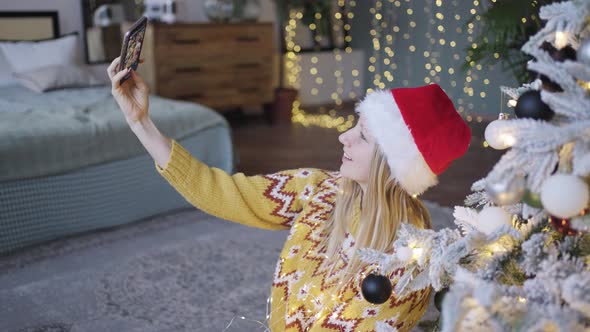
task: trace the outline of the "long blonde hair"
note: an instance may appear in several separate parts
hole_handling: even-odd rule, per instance
[[[333,211],[327,222],[325,230],[327,234],[324,241],[327,258],[322,266],[332,273],[337,261],[340,257],[339,252],[348,230],[351,226],[356,204],[360,201],[361,205],[360,217],[350,259],[346,268],[338,272],[342,286],[347,283],[347,276],[352,276],[362,268],[362,264],[357,254],[357,249],[364,248],[370,248],[384,252],[391,252],[399,225],[403,222],[408,222],[422,228],[431,228],[431,220],[429,212],[419,199],[413,197],[404,190],[391,175],[389,167],[383,154],[376,144],[372,157],[366,191],[363,196],[363,191],[360,185],[351,179],[341,178],[340,184]]]

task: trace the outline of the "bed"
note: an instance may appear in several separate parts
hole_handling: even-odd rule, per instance
[[[128,223],[190,206],[155,170],[153,161],[130,130],[110,93],[110,86],[104,85],[59,89],[38,93],[19,84],[4,83],[0,88],[0,255],[42,242],[79,233]],[[233,173],[234,162],[230,128],[226,120],[216,112],[202,105],[150,96],[150,115],[162,133],[177,140],[195,156],[211,166]],[[29,32],[30,39],[40,39],[52,37],[39,35],[38,31],[49,31],[52,36],[58,36],[57,13],[14,13],[0,13],[0,32],[4,34],[12,29],[6,29],[7,24],[31,26],[31,18],[38,18],[40,27]],[[22,29],[14,29],[23,40]],[[5,35],[0,35],[0,39],[8,39]]]

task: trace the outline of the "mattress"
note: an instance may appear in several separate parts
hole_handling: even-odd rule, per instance
[[[106,86],[87,88],[59,90],[38,95],[19,86],[1,86],[0,91],[0,254],[66,236],[121,225],[178,209],[189,208],[190,204],[162,178],[155,168],[153,160],[129,128],[122,114]],[[197,158],[210,166],[233,172],[234,158],[230,126],[221,115],[202,105],[150,96],[150,117],[164,134],[175,139]]]
[[[8,181],[0,183],[0,255],[25,247],[70,235],[124,224],[179,209],[191,208],[190,204],[161,177],[155,168],[153,159],[145,153],[139,156],[88,167],[67,173],[30,179]],[[224,170],[229,173],[233,172],[234,163],[231,138],[228,127],[211,127],[178,141],[194,156],[207,164]]]
[[[40,94],[17,85],[0,87],[0,181],[16,180],[62,174],[87,167],[125,159],[144,154],[145,150],[129,128],[120,110],[110,92],[110,86],[105,86],[57,90]],[[208,108],[198,104],[150,96],[150,116],[159,129],[167,136],[180,140],[194,135],[209,128],[225,128],[227,133],[228,124],[222,116]]]

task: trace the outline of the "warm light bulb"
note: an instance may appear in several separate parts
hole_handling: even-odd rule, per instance
[[[416,247],[412,249],[412,258],[415,260],[417,260],[422,256],[424,249],[419,247]]]
[[[567,45],[568,39],[568,35],[566,32],[562,31],[557,31],[555,35],[555,46],[557,49],[561,49],[565,47]]]
[[[490,251],[495,252],[499,252],[504,251],[504,247],[497,243],[494,243],[489,246]]]

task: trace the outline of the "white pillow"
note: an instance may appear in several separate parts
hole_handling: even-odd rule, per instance
[[[8,41],[0,42],[0,49],[4,54],[5,58],[12,68],[12,72],[20,73],[32,70],[36,68],[44,67],[52,65],[69,65],[73,64],[77,65],[82,64],[78,36],[77,34],[71,34],[59,38],[39,41],[20,41],[14,42]]]
[[[24,86],[34,91],[39,93],[51,90],[63,88],[84,87],[95,85],[101,85],[105,84],[85,68],[75,65],[50,65],[23,72],[13,74],[16,79]]]

